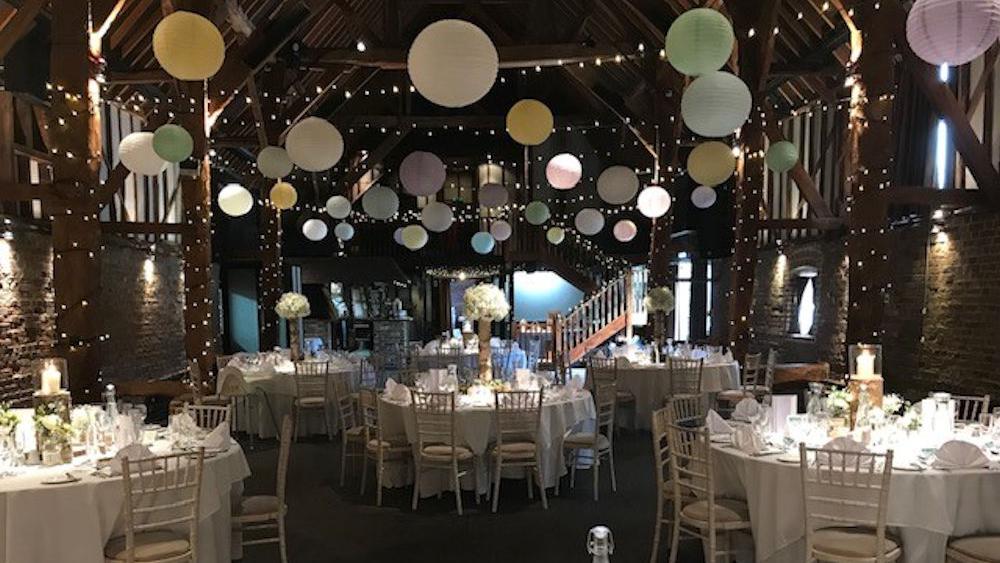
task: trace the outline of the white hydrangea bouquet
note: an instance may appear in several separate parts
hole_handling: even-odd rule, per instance
[[[463,301],[465,315],[468,319],[478,321],[479,359],[479,379],[488,381],[492,379],[490,335],[491,322],[501,320],[507,317],[510,312],[510,306],[503,291],[494,284],[482,283],[465,290]]]
[[[668,314],[674,309],[675,303],[674,293],[667,287],[656,287],[648,290],[644,300],[645,308],[650,312],[661,312]]]
[[[302,294],[295,292],[287,292],[281,296],[275,308],[275,312],[283,319],[296,319],[306,317],[311,313],[308,299]]]

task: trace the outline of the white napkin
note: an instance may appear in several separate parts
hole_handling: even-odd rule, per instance
[[[229,422],[226,421],[221,423],[208,434],[204,439],[202,443],[203,447],[210,450],[215,450],[219,451],[228,449],[231,443]]]
[[[169,431],[179,436],[191,437],[196,436],[199,432],[199,428],[192,417],[186,412],[181,412],[170,417],[169,426]]]
[[[747,397],[738,402],[733,411],[732,416],[733,419],[738,420],[749,421],[751,417],[758,415],[761,408],[760,404],[753,398]]]
[[[570,396],[575,396],[578,392],[582,390],[583,384],[583,380],[579,378],[569,378],[565,384],[565,388],[568,392]]]
[[[387,399],[393,402],[407,404],[410,402],[410,396],[409,389],[404,385],[398,384],[393,378],[387,378],[385,386],[385,391]]]
[[[118,450],[114,457],[109,464],[109,468],[112,475],[121,475],[123,466],[122,461],[126,457],[133,461],[146,458],[153,457],[151,450],[143,444],[134,443]]]
[[[706,419],[706,425],[709,430],[710,434],[732,434],[734,431],[732,426],[717,413],[714,409],[710,409],[707,414]]]
[[[755,432],[749,427],[739,427],[733,434],[733,444],[742,452],[749,455],[756,455],[766,450],[765,442],[760,435]]]
[[[936,452],[932,467],[936,469],[957,469],[980,468],[989,466],[989,460],[979,447],[971,443],[958,440],[951,440],[940,446]]]
[[[829,440],[821,449],[832,450],[840,452],[867,452],[868,448],[863,443],[859,442],[848,436],[842,436]],[[828,459],[824,456],[816,460],[817,465],[824,466],[838,467],[842,465],[852,469],[857,462],[856,456],[845,455],[842,462],[840,455],[836,454],[830,454]]]

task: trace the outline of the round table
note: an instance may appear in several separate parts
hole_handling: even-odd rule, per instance
[[[651,426],[652,412],[662,406],[663,399],[669,396],[671,387],[670,374],[667,364],[628,363],[622,362],[617,369],[617,382],[619,390],[629,390],[636,398],[636,426],[641,429],[649,430]],[[739,388],[739,363],[734,361],[719,363],[704,363],[702,370],[702,391],[706,393],[717,393],[724,390]]]

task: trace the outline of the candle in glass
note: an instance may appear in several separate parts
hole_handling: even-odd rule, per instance
[[[54,365],[48,364],[42,372],[40,390],[42,395],[54,395],[59,393],[61,384],[62,374]]]
[[[864,379],[869,379],[875,377],[875,354],[868,350],[864,350],[856,357],[856,377]]]

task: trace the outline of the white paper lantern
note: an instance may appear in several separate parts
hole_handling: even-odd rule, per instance
[[[449,206],[441,202],[436,201],[425,206],[421,212],[421,222],[427,230],[435,232],[443,232],[450,228],[454,219],[453,211]]]
[[[605,222],[604,216],[599,210],[592,208],[584,208],[577,213],[574,219],[574,224],[578,232],[587,236],[591,236],[597,234],[603,229]]]
[[[327,200],[326,205],[326,212],[332,217],[336,219],[343,219],[349,216],[352,210],[352,205],[350,200],[343,196],[339,195],[334,195]]]
[[[706,209],[712,206],[717,201],[717,193],[712,187],[706,186],[699,186],[692,191],[691,196],[691,200],[694,206],[700,209]]]
[[[686,126],[694,132],[705,137],[724,137],[730,135],[745,123],[749,116],[752,105],[752,96],[747,86],[741,79],[730,73],[718,71],[701,75],[688,86],[683,95],[681,105],[682,118]]]
[[[494,183],[489,183],[484,185],[479,189],[478,196],[480,205],[489,208],[493,208],[500,207],[507,204],[509,197],[508,192],[504,186]]]
[[[280,179],[289,175],[292,171],[294,166],[285,149],[274,146],[268,146],[261,150],[257,156],[257,167],[261,174],[267,178],[274,179]]]
[[[645,216],[651,218],[656,218],[661,217],[668,212],[672,202],[670,194],[663,188],[655,185],[646,187],[638,196],[637,201],[638,210]]]
[[[326,224],[323,220],[316,218],[312,218],[305,221],[302,226],[302,234],[308,239],[312,241],[320,241],[327,237],[328,232],[328,228]]]
[[[122,164],[130,171],[136,174],[154,176],[161,174],[168,164],[155,151],[153,147],[154,132],[133,132],[122,139],[119,145],[119,154]]]
[[[393,234],[393,238],[396,243],[400,245],[403,245],[403,241],[402,237],[403,227],[396,228]]]
[[[614,227],[613,230],[614,237],[621,242],[628,242],[634,239],[637,234],[637,226],[632,220],[624,219],[617,222]]]
[[[496,220],[490,227],[490,233],[496,241],[503,242],[510,238],[512,231],[511,225],[506,220]]]
[[[413,252],[425,246],[428,241],[428,234],[424,227],[417,225],[410,225],[402,229],[401,236],[404,246]]]
[[[563,228],[554,226],[548,229],[546,233],[546,237],[549,242],[554,245],[559,245],[564,241],[565,237],[565,232]]]
[[[497,51],[489,36],[478,27],[466,21],[454,19],[445,19],[433,23],[422,30],[413,41],[408,54],[407,68],[411,82],[419,93],[431,102],[444,107],[457,108],[473,104],[487,94],[494,84],[499,68],[499,59]]]
[[[556,189],[566,190],[574,188],[582,177],[582,164],[576,156],[568,153],[562,153],[554,156],[548,163],[546,167],[546,177],[549,183]]]
[[[307,117],[294,125],[288,133],[285,140],[285,146],[289,157],[295,165],[306,171],[317,172],[331,169],[341,158],[344,151],[344,143],[342,135],[336,127],[326,120],[318,117]]]
[[[599,195],[605,202],[617,205],[623,204],[631,200],[639,190],[639,179],[631,168],[624,166],[611,166],[602,172],[597,181],[597,190]]]
[[[371,218],[381,220],[389,219],[398,211],[399,205],[399,199],[397,194],[392,190],[383,186],[374,186],[366,191],[362,199],[362,208]]]
[[[446,176],[446,167],[439,157],[430,152],[422,151],[414,151],[404,158],[400,166],[399,173],[400,181],[404,189],[408,194],[416,196],[429,196],[438,192],[443,186]]]
[[[234,217],[242,216],[248,213],[252,208],[254,201],[252,194],[245,188],[241,185],[233,183],[225,186],[220,190],[217,201],[220,208],[225,214]]]
[[[341,222],[336,225],[334,229],[334,233],[337,238],[343,241],[347,241],[352,239],[355,233],[355,230],[351,224],[345,222]]]
[[[906,26],[907,40],[915,54],[925,61],[936,66],[945,64],[953,66],[962,65],[979,57],[995,42],[1000,34],[1000,4],[995,0],[916,0],[907,17]]]

